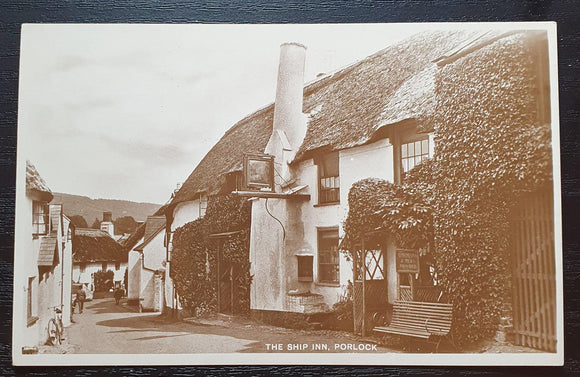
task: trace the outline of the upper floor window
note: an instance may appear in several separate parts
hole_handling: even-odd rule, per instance
[[[338,248],[339,242],[338,228],[334,228],[330,229],[318,229],[318,282],[322,283],[337,284],[339,283],[339,252]]]
[[[415,166],[419,164],[424,160],[429,158],[429,142],[428,138],[424,139],[401,144],[401,165],[403,174],[414,168]]]
[[[38,235],[47,234],[48,232],[49,215],[48,206],[45,202],[35,201],[33,203],[33,218],[32,222],[33,228],[33,234]]]
[[[199,201],[199,217],[201,218],[205,216],[206,211],[207,207],[208,199],[207,195],[204,193],[203,192],[200,196]]]
[[[319,178],[318,187],[318,204],[337,203],[340,201],[340,189],[339,166],[339,156],[338,152],[332,152],[321,157],[318,162],[318,174]]]

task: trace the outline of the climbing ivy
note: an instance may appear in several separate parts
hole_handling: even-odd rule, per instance
[[[439,282],[454,306],[454,324],[452,330],[459,345],[491,336],[497,328],[509,284],[509,225],[510,207],[523,192],[534,190],[551,182],[550,126],[542,123],[541,112],[549,110],[539,108],[537,52],[540,46],[522,34],[517,34],[500,40],[440,69],[436,78],[436,110],[428,121],[435,130],[435,157],[419,165],[406,174],[400,186],[375,179],[367,179],[354,184],[349,194],[349,213],[345,225],[345,249],[353,251],[360,233],[380,229],[391,235],[395,243],[404,247],[416,247],[432,241]]]
[[[198,316],[214,312],[217,304],[216,295],[216,276],[214,267],[216,260],[214,253],[209,252],[207,226],[205,219],[198,219],[175,229],[173,240],[172,260],[170,272],[180,299],[181,306],[187,310],[191,315]]]
[[[193,315],[201,315],[215,312],[217,307],[217,286],[218,282],[217,271],[218,242],[221,243],[222,258],[236,265],[239,272],[237,279],[234,283],[239,313],[249,312],[249,291],[251,282],[249,257],[250,203],[246,200],[230,195],[209,196],[205,217],[188,223],[181,227],[176,229],[173,240],[171,274],[181,301],[181,305]],[[224,234],[219,240],[209,235]]]
[[[350,252],[360,246],[360,236],[370,237],[373,232],[380,230],[392,236],[397,244],[402,247],[417,248],[425,246],[432,237],[431,210],[420,195],[410,193],[398,185],[380,179],[370,178],[355,183],[350,190],[348,199],[349,203],[349,213],[344,225],[346,235],[342,245],[345,252],[350,256]]]

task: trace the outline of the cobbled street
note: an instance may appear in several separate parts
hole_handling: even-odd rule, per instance
[[[156,313],[140,313],[124,304],[116,305],[113,298],[103,298],[86,302],[84,313],[74,313],[74,322],[66,331],[67,337],[66,341],[68,352],[77,353],[115,353],[136,354],[174,353],[289,352],[288,345],[298,347],[292,352],[317,352],[312,348],[319,347],[318,352],[353,352],[349,347],[365,347],[371,349],[367,352],[401,352],[397,350],[388,349],[360,339],[348,333],[322,330],[293,330],[258,324],[248,320],[238,319],[231,321],[226,319],[170,321]],[[284,349],[280,351],[272,350],[270,344],[281,344]],[[300,345],[307,345],[303,350]],[[335,351],[335,344],[340,346]]]

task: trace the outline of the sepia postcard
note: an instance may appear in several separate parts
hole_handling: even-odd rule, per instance
[[[21,29],[14,272],[13,359],[14,365],[186,365],[255,364],[454,365],[563,365],[562,253],[556,23],[470,23],[251,25],[25,24]]]

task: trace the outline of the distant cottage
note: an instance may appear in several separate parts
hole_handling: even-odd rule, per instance
[[[72,278],[75,283],[86,284],[90,291],[95,291],[95,281],[94,276],[97,271],[113,271],[113,280],[107,283],[110,287],[123,285],[128,258],[127,253],[121,245],[113,238],[109,232],[99,229],[95,229],[77,228],[73,240],[73,271]],[[106,216],[103,223],[106,223]]]
[[[141,311],[154,311],[161,312],[165,305],[165,270],[166,248],[165,238],[166,222],[165,216],[149,216],[144,224],[139,227],[133,235],[124,242],[124,247],[129,250],[128,259],[128,279],[127,296],[129,304],[137,305]]]

